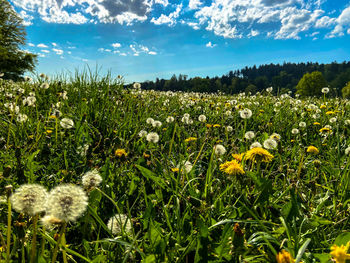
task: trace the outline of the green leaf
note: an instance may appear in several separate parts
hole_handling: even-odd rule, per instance
[[[151,171],[146,168],[143,167],[139,165],[136,165],[136,166],[140,171],[143,176],[152,181],[157,185],[162,188],[164,189],[167,186],[164,180],[164,179],[161,178],[157,176]]]
[[[340,236],[339,234],[335,240],[334,244],[338,245],[338,246],[342,245],[346,245],[350,240],[350,232],[344,232],[346,233],[341,233]]]
[[[303,255],[304,254],[307,247],[311,241],[311,240],[309,237],[304,243],[301,248],[300,248],[296,257],[296,259],[295,263],[299,263]]]

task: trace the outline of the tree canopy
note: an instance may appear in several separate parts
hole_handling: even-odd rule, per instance
[[[12,7],[7,0],[0,0],[0,72],[4,74],[4,78],[17,80],[23,75],[26,70],[33,70],[35,66],[36,60],[36,55],[27,52],[20,49],[21,46],[25,44],[26,34],[25,28],[22,20]]]
[[[322,94],[321,91],[326,85],[327,87],[327,83],[321,72],[317,71],[315,71],[311,73],[307,73],[301,78],[296,87],[297,91],[297,93],[303,96],[318,96]]]

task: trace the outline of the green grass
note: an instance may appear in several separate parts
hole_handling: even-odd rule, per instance
[[[11,257],[11,262],[30,262],[35,218],[13,211],[10,217],[5,187],[12,184],[14,192],[21,184],[32,183],[41,184],[49,190],[63,183],[81,184],[82,174],[97,168],[103,180],[99,187],[88,191],[89,204],[85,213],[75,222],[68,223],[64,235],[67,247],[60,241],[57,260],[75,262],[276,262],[276,254],[283,249],[289,252],[297,262],[331,262],[330,249],[333,244],[345,244],[350,240],[349,227],[349,205],[350,195],[349,172],[350,157],[344,153],[349,146],[350,125],[345,121],[349,119],[350,102],[342,99],[315,98],[299,99],[284,95],[276,97],[264,93],[254,96],[144,91],[123,89],[122,79],[114,79],[109,75],[102,77],[88,71],[69,76],[62,76],[49,81],[49,88],[44,90],[39,87],[46,80],[39,78],[33,82],[15,83],[0,80],[0,183],[2,194],[0,209],[0,261]],[[268,150],[274,157],[270,163],[254,163],[243,158],[244,175],[227,175],[220,170],[220,165],[232,159],[232,154],[246,153],[254,141],[262,143],[274,133],[281,135],[277,148]],[[61,226],[51,229],[45,228],[38,222],[35,257],[38,262],[51,262]],[[126,214],[132,223],[132,231],[113,235],[106,222],[117,213]],[[153,143],[138,136],[141,130],[159,133],[159,143]],[[240,117],[239,110],[248,107],[253,113],[252,117],[245,120]],[[212,148],[218,143],[227,149],[222,157],[215,154]],[[64,129],[59,122],[64,118],[73,120],[74,128]],[[36,98],[35,106],[26,106],[21,102],[31,94]],[[149,118],[161,121],[162,127],[155,127],[145,122]],[[319,129],[331,124],[331,133],[321,135]],[[249,140],[244,138],[245,131],[253,131],[256,138]],[[318,148],[319,154],[308,153],[307,148],[310,144]],[[124,149],[128,154],[120,158],[114,154],[117,149]],[[190,115],[191,124],[186,124],[181,120],[186,112]],[[19,113],[28,117],[24,123],[17,120]],[[202,113],[208,118],[204,124],[197,119]],[[176,121],[169,123],[165,120],[172,115]],[[81,154],[81,147],[88,146],[86,154]],[[188,137],[196,137],[196,141],[184,142]],[[292,134],[292,128],[299,128],[299,134]],[[305,128],[298,127],[300,122],[306,122]],[[232,126],[234,130],[227,132],[226,126]],[[18,111],[8,109],[18,105]],[[8,235],[8,215],[11,223]],[[189,161],[193,168],[184,164]],[[329,123],[334,116],[337,121]]]

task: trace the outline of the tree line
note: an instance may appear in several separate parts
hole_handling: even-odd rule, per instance
[[[188,76],[181,74],[177,76],[175,74],[168,80],[158,78],[154,81],[146,81],[141,83],[142,89],[150,90],[169,91],[219,92],[218,91],[228,94],[235,94],[243,92],[253,94],[264,91],[267,87],[273,87],[275,93],[286,93],[290,90],[293,94],[297,92],[297,86],[305,74],[310,74],[314,72],[321,72],[316,76],[323,78],[318,82],[323,86],[327,86],[330,90],[329,94],[332,96],[341,96],[342,90],[350,80],[350,62],[345,61],[341,63],[334,62],[327,64],[311,63],[313,62],[301,63],[267,64],[258,66],[246,67],[242,69],[228,72],[220,77],[216,76],[211,78],[208,76],[203,78],[199,77],[188,78]],[[318,87],[314,94],[312,91],[306,95],[319,95],[322,87]]]

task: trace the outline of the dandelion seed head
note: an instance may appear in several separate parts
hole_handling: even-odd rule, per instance
[[[240,111],[240,117],[243,119],[249,119],[252,115],[252,111],[249,109],[247,108]]]
[[[148,142],[157,143],[158,143],[159,139],[159,135],[155,132],[151,132],[147,134],[146,139]]]
[[[141,138],[146,136],[147,135],[147,131],[143,130],[141,130],[138,134],[139,138],[140,136]]]
[[[46,205],[47,209],[46,208],[47,214],[51,215],[61,220],[66,222],[70,221],[74,221],[83,214],[86,209],[88,203],[88,199],[86,194],[82,188],[78,186],[70,184],[64,184],[59,186],[58,186],[51,190],[48,197]]]
[[[174,120],[174,117],[170,116],[168,116],[166,120],[169,124],[170,123],[174,122],[175,118]]]
[[[206,116],[204,115],[199,115],[198,120],[201,122],[205,122],[206,120]]]
[[[82,183],[84,187],[88,189],[99,186],[102,181],[102,178],[99,173],[97,169],[93,169],[93,170],[86,172],[82,177]]]
[[[124,232],[124,233],[128,234],[132,233],[132,225],[130,220],[127,215],[123,214],[117,214],[110,218],[107,224],[108,229],[110,229],[113,235],[118,235]]]
[[[259,142],[255,142],[250,145],[250,149],[257,148],[262,148],[262,146]]]
[[[42,186],[37,184],[23,184],[11,195],[10,200],[14,209],[18,212],[27,214],[31,216],[41,212],[45,211],[45,204],[47,199],[48,193],[46,189]]]
[[[72,119],[66,118],[62,118],[64,119],[61,119],[60,123],[61,127],[66,129],[70,129],[74,127],[74,121]]]
[[[146,121],[147,124],[149,124],[153,125],[154,121],[154,119],[152,118],[147,118]]]
[[[255,133],[252,131],[247,131],[244,136],[244,138],[248,139],[249,140],[253,139],[255,137]]]
[[[219,155],[224,155],[226,152],[226,150],[224,146],[220,144],[218,144],[213,147],[214,148],[214,152],[215,154],[221,156]]]
[[[291,133],[295,135],[299,134],[299,129],[295,128],[293,128],[291,132]]]
[[[263,144],[264,148],[271,150],[271,149],[275,149],[277,147],[277,143],[276,140],[272,139],[268,139],[266,140],[265,140]]]
[[[152,124],[153,127],[161,127],[162,125],[163,124],[159,121],[154,121]]]

